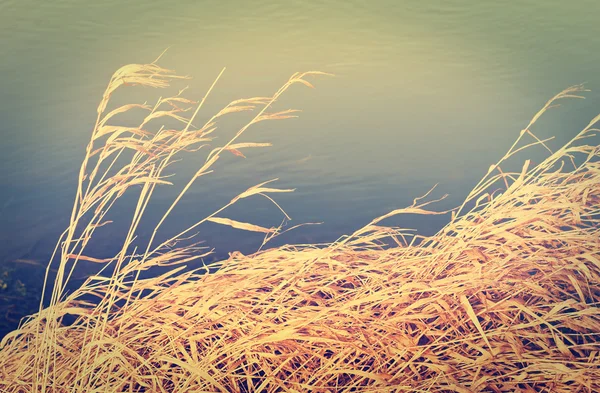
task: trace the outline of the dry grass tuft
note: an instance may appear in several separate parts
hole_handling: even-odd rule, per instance
[[[544,144],[529,130],[542,113],[558,100],[579,94],[580,85],[557,95],[537,114],[504,158],[492,167],[440,232],[428,238],[410,235],[381,224],[382,219],[402,213],[436,214],[418,197],[411,206],[378,218],[357,232],[325,247],[308,246],[271,249],[246,257],[237,254],[219,264],[219,270],[184,272],[181,265],[158,277],[139,279],[139,273],[153,266],[177,265],[199,257],[204,252],[192,247],[172,247],[173,243],[189,233],[192,228],[165,242],[139,252],[129,248],[140,217],[155,186],[167,181],[162,173],[175,154],[207,144],[218,116],[263,105],[263,109],[228,143],[213,150],[182,192],[210,169],[225,150],[241,155],[240,149],[259,145],[236,142],[237,137],[256,121],[287,117],[291,111],[268,114],[264,111],[289,86],[314,73],[296,74],[274,96],[235,101],[197,130],[189,130],[197,109],[183,131],[163,130],[153,133],[146,128],[148,118],[183,116],[179,104],[193,104],[179,96],[158,102],[138,129],[107,125],[114,113],[134,107],[125,106],[104,114],[108,100],[119,80],[160,87],[170,73],[153,65],[122,69],[111,81],[99,110],[99,116],[82,170],[71,224],[56,248],[59,272],[50,305],[1,342],[0,386],[4,392],[313,392],[600,392],[600,206],[600,148],[580,142],[595,135],[597,118],[571,142],[532,169],[527,161],[520,173],[503,173],[500,165],[520,149],[533,144]],[[124,192],[135,184],[143,187],[122,252],[110,261],[96,261],[115,265],[114,275],[91,277],[81,289],[66,297],[62,291],[75,262],[89,257],[83,251],[108,208]],[[278,228],[265,228],[219,216],[224,208],[248,196],[292,191],[270,188],[265,182],[242,193],[223,208],[203,220],[266,233],[266,240],[280,232]],[[131,160],[112,176],[99,175],[102,164],[131,149]],[[77,315],[77,321],[69,327],[59,323],[65,314]],[[385,239],[396,241],[397,247],[382,247]],[[100,148],[93,146],[100,137],[108,137]],[[176,103],[170,110],[159,110],[160,105]],[[81,300],[91,296],[99,299],[94,303]],[[530,145],[522,142],[525,137],[533,138]],[[502,193],[491,190],[503,185]]]

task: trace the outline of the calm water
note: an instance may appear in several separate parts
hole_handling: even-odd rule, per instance
[[[228,68],[200,115],[208,116],[232,99],[273,93],[293,72],[314,69],[336,73],[337,77],[314,80],[317,89],[292,88],[278,104],[277,109],[302,108],[301,118],[261,125],[247,132],[244,141],[271,141],[274,148],[250,151],[246,160],[232,156],[220,161],[216,174],[202,179],[174,213],[164,229],[164,235],[173,234],[207,214],[249,186],[278,176],[279,186],[298,188],[294,194],[279,195],[277,200],[296,222],[325,222],[288,233],[273,244],[331,241],[360,227],[374,217],[406,205],[438,182],[438,195],[450,193],[452,197],[439,208],[455,207],[492,163],[502,156],[534,113],[554,94],[571,85],[584,82],[593,90],[585,101],[572,101],[543,120],[536,132],[541,136],[557,135],[554,148],[574,136],[600,109],[600,25],[597,20],[600,4],[596,1],[530,0],[510,3],[466,0],[406,1],[290,1],[286,2],[204,1],[179,1],[176,6],[164,1],[77,1],[5,0],[0,3],[0,188],[0,266],[7,276],[20,273],[21,281],[33,291],[38,273],[22,275],[40,268],[13,261],[21,259],[46,263],[56,239],[67,223],[74,196],[76,176],[95,117],[96,105],[112,73],[126,62],[150,62],[167,47],[171,47],[161,64],[193,77],[187,97],[199,99],[224,65]],[[208,224],[198,235],[223,255],[232,250],[254,251],[262,237]],[[277,209],[263,200],[247,201],[226,216],[263,225],[277,225],[282,218]],[[119,224],[100,234],[90,250],[98,257],[112,256],[122,240]],[[445,220],[404,217],[388,223],[418,229],[427,234],[437,230]],[[144,236],[178,188],[163,189],[151,207]],[[17,297],[14,277],[9,286],[0,292],[14,317],[22,312],[11,301]],[[204,157],[191,155],[176,169],[179,176],[193,173]],[[138,97],[153,101],[159,92],[147,90]],[[540,150],[531,152],[533,160],[541,158]],[[227,124],[241,124],[242,116]]]

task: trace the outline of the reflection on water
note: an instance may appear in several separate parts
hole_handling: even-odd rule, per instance
[[[489,166],[506,151],[522,127],[550,96],[570,85],[586,81],[593,90],[600,90],[597,68],[600,52],[600,26],[595,21],[600,4],[595,1],[568,2],[544,0],[511,3],[468,1],[370,1],[213,2],[181,1],[95,2],[26,0],[0,2],[0,136],[0,266],[20,258],[46,263],[58,236],[67,224],[78,170],[95,116],[96,105],[112,72],[124,63],[152,61],[164,48],[171,47],[161,64],[194,77],[186,96],[199,99],[223,66],[228,69],[199,115],[205,117],[235,98],[272,94],[293,72],[314,69],[336,73],[337,77],[315,80],[317,89],[293,88],[277,103],[276,109],[302,108],[301,118],[256,127],[248,132],[244,141],[272,142],[274,147],[248,153],[248,159],[228,158],[184,199],[164,229],[171,234],[209,213],[249,186],[273,178],[281,178],[279,186],[298,189],[277,199],[296,222],[324,222],[287,233],[274,244],[330,241],[395,208],[406,206],[438,182],[438,195],[448,192],[452,197],[439,208],[454,207]],[[554,147],[573,136],[598,111],[598,94],[591,92],[590,99],[551,114],[537,130],[541,136],[558,135]],[[222,255],[236,248],[247,254],[259,246],[261,237],[208,224],[199,235]],[[278,210],[264,201],[249,201],[230,212],[230,217],[275,226],[282,220]],[[119,247],[119,227],[100,233],[92,248],[99,258],[112,255]],[[404,217],[396,224],[432,233],[445,219],[423,220]],[[148,225],[161,214],[178,189],[163,189],[152,206]],[[203,157],[190,157],[176,168],[180,176],[193,173]],[[156,99],[156,91],[146,90],[135,93],[138,100]],[[222,139],[244,120],[239,116],[223,129]],[[542,158],[542,151],[533,151],[533,160]]]

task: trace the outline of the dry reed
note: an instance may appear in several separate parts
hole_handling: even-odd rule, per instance
[[[594,120],[576,138],[533,168],[527,160],[519,173],[503,173],[500,164],[528,145],[546,145],[530,131],[538,117],[558,100],[576,95],[583,89],[578,85],[554,97],[522,132],[508,153],[491,169],[458,209],[452,209],[450,222],[433,237],[414,236],[380,224],[383,219],[402,213],[435,214],[420,197],[410,207],[392,212],[328,246],[287,246],[244,256],[238,254],[218,264],[219,270],[184,271],[181,265],[159,276],[141,279],[139,273],[153,266],[179,265],[204,254],[193,246],[175,246],[192,228],[156,246],[152,237],[145,251],[129,249],[140,218],[156,185],[166,182],[163,172],[175,154],[205,146],[219,116],[260,106],[264,108],[224,146],[214,149],[162,219],[161,224],[194,180],[207,173],[225,150],[240,156],[240,149],[264,144],[237,143],[236,138],[257,121],[291,116],[291,111],[267,114],[266,109],[293,83],[309,84],[304,78],[317,73],[296,74],[273,96],[234,101],[197,130],[190,127],[201,104],[190,118],[184,118],[180,105],[194,105],[179,96],[158,101],[138,128],[113,127],[108,122],[114,114],[135,108],[132,104],[105,113],[110,96],[121,83],[163,87],[175,75],[153,64],[126,66],[115,74],[99,107],[99,116],[82,168],[71,224],[56,248],[59,274],[53,287],[51,304],[3,339],[0,348],[0,387],[3,392],[222,392],[600,392],[600,208],[600,148],[581,141],[595,135]],[[134,185],[142,188],[122,252],[110,261],[96,260],[83,251],[116,198]],[[66,296],[63,290],[75,263],[85,259],[114,266],[112,276],[92,276],[78,291]],[[267,241],[281,229],[260,227],[219,216],[224,208],[202,220],[265,233]],[[166,130],[151,133],[146,126],[149,121],[167,115],[185,123],[184,131]],[[248,196],[291,191],[272,188],[263,182],[234,198],[226,207]],[[111,176],[105,176],[115,156],[125,153],[133,149],[130,161]],[[77,315],[76,323],[66,326],[60,322],[64,314]],[[398,245],[391,247],[381,245],[390,239]],[[100,148],[93,145],[102,137],[106,138]],[[531,137],[533,142],[524,145],[524,137]],[[171,109],[159,110],[162,104],[171,105]],[[97,302],[83,301],[92,295]],[[503,192],[491,191],[501,185]]]

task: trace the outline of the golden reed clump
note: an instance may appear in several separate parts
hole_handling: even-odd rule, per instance
[[[179,265],[206,255],[200,248],[175,244],[204,221],[265,233],[265,242],[281,232],[281,227],[267,228],[219,216],[227,206],[249,196],[292,191],[272,188],[263,183],[246,190],[216,212],[171,239],[154,246],[154,238],[163,221],[195,180],[207,173],[225,151],[242,156],[240,149],[268,145],[236,141],[249,126],[261,120],[289,117],[293,111],[266,113],[271,104],[293,83],[311,84],[304,79],[319,72],[296,74],[272,96],[233,101],[198,129],[192,125],[204,98],[189,119],[183,116],[195,103],[179,96],[159,100],[156,106],[127,105],[105,112],[113,91],[123,84],[163,87],[176,75],[154,64],[125,66],[114,75],[99,107],[96,125],[83,163],[70,226],[59,241],[52,261],[59,265],[50,303],[0,343],[0,391],[5,392],[576,392],[600,392],[600,148],[580,142],[596,136],[595,119],[575,139],[533,168],[527,160],[519,173],[505,173],[499,166],[515,153],[531,145],[547,145],[529,130],[542,113],[558,100],[576,95],[583,87],[575,86],[554,97],[534,118],[508,152],[486,175],[458,209],[452,209],[450,222],[433,237],[414,236],[379,224],[385,218],[402,213],[435,214],[420,197],[408,208],[394,211],[330,245],[285,246],[219,262],[218,269],[185,271],[181,265],[157,277],[141,278],[140,273],[154,266]],[[159,222],[145,250],[130,247],[141,217],[156,186],[168,182],[162,173],[177,153],[207,147],[218,118],[228,113],[263,107],[227,144],[214,149]],[[98,260],[83,251],[114,201],[133,185],[142,187],[121,252],[111,260]],[[91,276],[80,289],[66,296],[65,286],[80,259],[110,265],[111,274]],[[110,121],[116,114],[140,108],[149,112],[138,127],[114,126]],[[177,119],[185,125],[182,130],[149,131],[149,121],[166,117]],[[76,315],[76,322],[68,326],[60,322],[65,314]],[[524,137],[531,137],[533,142],[522,146]],[[490,191],[499,184],[503,192]]]

